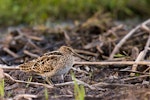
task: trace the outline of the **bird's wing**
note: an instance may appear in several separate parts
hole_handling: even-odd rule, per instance
[[[52,51],[54,52],[45,53],[43,56],[39,57],[38,58],[28,62],[20,65],[19,68],[24,71],[29,72],[33,72],[38,74],[42,74],[47,72],[51,72],[57,69],[58,63],[62,55],[63,54],[57,51]]]
[[[32,68],[35,64],[35,60],[31,60],[33,61],[30,61],[26,63],[19,65],[20,70],[22,70],[26,72],[30,72],[32,69]]]
[[[58,65],[58,63],[57,63],[60,59],[61,55],[50,55],[48,56],[43,56],[37,59],[36,63],[32,69],[32,71],[36,72],[37,73],[41,74],[54,71]]]

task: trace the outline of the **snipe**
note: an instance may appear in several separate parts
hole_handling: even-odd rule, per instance
[[[83,58],[83,57],[76,53],[74,51],[71,47],[65,46],[61,46],[57,51],[53,51],[48,53],[45,53],[43,56],[39,57],[38,58],[28,62],[20,65],[19,67],[22,71],[29,72],[33,72],[46,78],[46,81],[50,84],[52,83],[48,80],[49,76],[51,78],[53,76],[63,75],[67,73],[68,73],[68,72],[71,68],[73,65],[74,59],[73,54],[77,55],[78,56]]]

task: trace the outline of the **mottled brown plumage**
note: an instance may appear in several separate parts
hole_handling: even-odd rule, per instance
[[[45,53],[43,56],[39,57],[38,58],[28,62],[20,65],[19,68],[24,71],[29,72],[33,72],[37,74],[47,78],[49,77],[61,75],[65,74],[70,70],[73,65],[73,61],[74,61],[73,57],[73,53],[76,54],[73,50],[72,48],[65,46],[61,46],[63,47],[59,47],[61,48],[57,50],[59,51],[48,52],[50,53]]]

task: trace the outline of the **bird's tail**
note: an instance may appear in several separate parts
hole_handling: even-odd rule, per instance
[[[27,62],[29,63],[26,63],[19,65],[20,70],[27,72],[33,71],[32,70],[32,66],[35,64],[31,62]]]

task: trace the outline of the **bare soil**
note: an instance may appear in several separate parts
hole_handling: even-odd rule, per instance
[[[116,53],[114,58],[110,60],[109,57],[116,45],[128,32],[134,28],[137,24],[133,25],[121,24],[116,23],[112,21],[97,24],[93,24],[89,21],[81,24],[74,25],[73,27],[65,26],[67,27],[62,27],[48,28],[44,26],[30,27],[19,28],[10,30],[5,37],[0,40],[0,51],[1,63],[9,66],[14,65],[18,65],[36,58],[44,53],[51,51],[56,50],[63,45],[71,46],[73,48],[81,55],[88,58],[89,62],[102,61],[100,62],[107,61],[135,61],[139,54],[144,48],[149,35],[148,32],[141,29],[137,29],[135,33],[122,45],[117,53]],[[150,100],[150,79],[148,75],[150,70],[150,67],[147,65],[138,65],[135,72],[135,76],[131,77],[130,74],[133,73],[131,69],[133,65],[108,65],[104,66],[94,65],[74,65],[73,67],[80,71],[71,70],[65,77],[64,82],[68,82],[72,81],[71,72],[73,72],[78,80],[80,80],[96,88],[91,90],[88,86],[84,86],[86,94],[85,96],[85,100]],[[5,78],[5,98],[13,98],[20,94],[28,94],[37,95],[37,98],[33,98],[33,100],[45,100],[45,93],[46,87],[37,85],[33,85],[22,83],[18,83],[14,82],[7,78]],[[51,89],[47,88],[49,100],[74,100],[74,85],[66,85],[64,86],[57,86]],[[19,70],[4,70],[5,73],[7,73],[15,79],[20,80],[28,81],[31,79],[32,82],[37,82],[47,84],[44,79],[37,75],[33,75],[30,73],[26,73]],[[149,61],[149,51],[147,51],[143,61]],[[51,79],[56,84],[62,83],[62,80],[58,79]],[[85,61],[75,56],[75,60],[80,62]],[[23,97],[19,97],[19,100],[29,100]],[[142,75],[147,75],[145,77]]]

